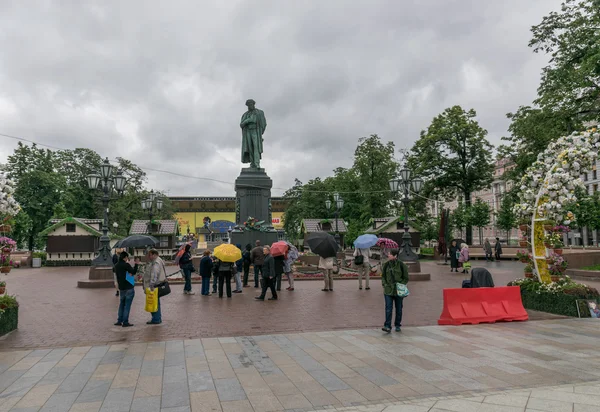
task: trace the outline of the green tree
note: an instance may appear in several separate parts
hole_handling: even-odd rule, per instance
[[[471,225],[478,228],[479,234],[479,244],[482,245],[483,243],[483,227],[489,225],[490,221],[491,208],[490,208],[489,204],[483,201],[478,197],[475,202],[471,207],[470,214],[470,221]]]
[[[600,110],[600,0],[567,0],[562,3],[560,12],[551,12],[543,18],[541,23],[532,27],[532,38],[529,43],[535,53],[544,53],[550,56],[549,64],[543,68],[541,82],[535,103],[540,107],[551,112],[557,111],[570,114],[572,118],[578,117],[582,119],[597,120]]]
[[[28,243],[32,227],[32,222],[30,218],[24,210],[21,210],[15,217],[14,222],[15,220],[14,227],[11,233],[11,237],[16,241],[19,248],[24,248],[29,246]]]
[[[516,198],[511,192],[506,193],[502,199],[500,207],[497,214],[496,225],[499,229],[507,231],[507,245],[510,241],[510,233],[512,229],[516,227],[517,223],[517,217],[513,209],[516,202]]]
[[[438,239],[439,235],[439,228],[440,222],[438,218],[426,214],[421,216],[417,218],[416,225],[419,229],[420,233],[420,236],[423,241],[429,241]]]
[[[24,173],[20,178],[15,193],[15,198],[20,204],[23,210],[28,216],[31,222],[29,229],[25,234],[28,249],[32,250],[39,245],[38,233],[44,230],[53,214],[55,206],[60,202],[61,195],[60,190],[60,178],[55,172],[48,172],[41,170],[33,170]]]
[[[450,222],[452,227],[456,229],[460,232],[460,236],[462,239],[464,228],[468,225],[470,211],[469,210],[462,201],[459,201],[458,205],[450,214]]]
[[[414,145],[408,158],[409,167],[415,172],[431,182],[436,193],[446,196],[461,196],[464,200],[466,209],[470,209],[472,192],[489,187],[493,179],[494,164],[491,151],[492,147],[486,137],[487,131],[481,127],[476,120],[476,112],[472,109],[465,111],[461,106],[453,106],[434,118],[427,131],[422,131],[420,137]],[[472,224],[466,220],[466,240],[468,244],[472,243]]]

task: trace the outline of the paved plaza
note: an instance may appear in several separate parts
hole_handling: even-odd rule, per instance
[[[141,287],[137,287],[130,320],[136,327],[125,329],[113,326],[117,316],[118,300],[111,289],[80,289],[76,287],[77,280],[87,277],[87,268],[68,267],[14,270],[7,277],[8,293],[17,295],[21,306],[19,313],[19,329],[8,336],[0,339],[0,350],[20,348],[47,348],[132,342],[142,342],[213,337],[243,336],[278,333],[291,333],[381,327],[383,322],[383,302],[381,280],[372,280],[370,291],[358,291],[358,280],[337,280],[334,293],[321,292],[322,281],[298,281],[294,292],[281,291],[281,300],[274,302],[258,302],[253,299],[259,293],[253,288],[245,288],[242,294],[234,295],[232,299],[220,299],[214,295],[210,297],[182,295],[183,285],[173,286],[173,293],[161,301],[164,323],[158,327],[144,325],[150,316],[144,310],[144,296]],[[449,273],[449,266],[441,266],[431,262],[424,262],[422,271],[432,274],[432,281],[408,283],[412,295],[405,300],[403,326],[436,325],[442,309],[442,288],[459,287],[465,275]],[[523,265],[517,262],[505,262],[496,263],[478,262],[474,265],[489,265],[497,285],[504,285],[520,275]],[[532,319],[549,318],[554,316],[531,312]],[[199,293],[199,284],[194,284],[194,290]]]
[[[384,334],[375,329],[198,339],[4,352],[0,353],[0,411],[178,411],[309,411],[326,408],[351,411],[458,411],[600,411],[600,356],[598,350],[600,331],[595,320],[562,319],[558,320],[457,327],[408,327],[401,333]]]

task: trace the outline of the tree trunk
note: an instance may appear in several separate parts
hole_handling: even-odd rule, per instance
[[[479,244],[482,245],[483,243],[482,239],[483,233],[482,229],[483,228],[479,227],[479,240],[480,240]]]
[[[507,230],[507,246],[511,245],[510,244],[510,234],[511,230],[509,230],[511,229]]]
[[[473,228],[471,223],[468,218],[466,224],[466,237],[465,242],[466,240],[467,245],[472,245],[473,239]],[[472,204],[471,199],[471,192],[469,191],[465,191],[464,194],[465,202],[465,206],[466,210],[470,210]]]

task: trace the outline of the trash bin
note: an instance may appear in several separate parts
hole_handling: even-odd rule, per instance
[[[42,264],[42,259],[40,258],[32,258],[32,268],[41,268]]]

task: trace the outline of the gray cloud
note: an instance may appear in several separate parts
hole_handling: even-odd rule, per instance
[[[230,182],[223,184],[149,172],[148,187],[179,195],[233,195],[233,182],[241,169],[239,120],[247,98],[253,97],[268,118],[263,164],[279,189],[291,186],[296,176],[304,181],[317,176],[328,176],[336,166],[349,166],[359,137],[374,133],[404,149],[410,147],[434,116],[455,103],[475,110],[492,143],[498,144],[508,125],[504,114],[532,101],[546,57],[533,54],[527,46],[530,27],[561,4],[559,0],[451,1],[340,0],[292,2],[269,0],[213,2],[174,1],[170,2],[110,1],[103,2],[43,1],[34,6],[16,1],[0,3],[0,131],[60,147],[89,147],[108,157],[124,156],[139,165]],[[2,138],[0,142],[0,163],[12,151],[17,142]]]

